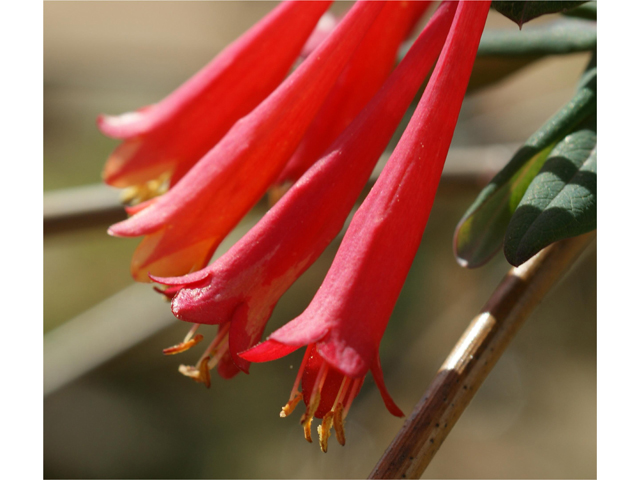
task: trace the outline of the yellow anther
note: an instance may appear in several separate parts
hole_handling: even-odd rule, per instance
[[[138,198],[142,185],[133,185],[135,186],[125,188],[120,194],[120,203],[123,203],[127,205],[131,204]]]
[[[121,203],[131,205],[135,205],[155,197],[162,195],[168,191],[169,181],[171,174],[170,172],[165,172],[156,179],[140,184],[128,187],[121,192],[120,199]]]
[[[298,403],[302,400],[303,396],[301,392],[297,392],[293,399],[289,400],[285,406],[281,408],[280,417],[284,418],[291,414],[295,409]]]
[[[311,433],[311,425],[313,421],[313,416],[306,417],[306,413],[303,417],[303,426],[304,436],[306,440],[310,443],[313,443]]]
[[[338,403],[334,409],[333,421],[333,425],[335,430],[336,436],[337,441],[344,447],[346,440],[344,429],[343,407],[342,403]]]
[[[210,374],[209,363],[210,357],[208,356],[201,360],[198,366],[200,373],[200,382],[204,383],[207,388],[210,388],[211,384],[211,379]]]
[[[178,344],[163,350],[163,354],[168,355],[172,355],[184,352],[202,341],[204,337],[200,334],[196,334],[193,338],[185,342],[184,341]]]
[[[198,381],[200,374],[199,370],[196,367],[192,366],[184,365],[180,365],[178,370],[183,375],[193,379],[196,381]]]
[[[320,390],[315,395],[313,395],[307,408],[301,420],[301,424],[302,423],[306,422],[309,418],[312,419],[319,405],[321,399]]]
[[[318,431],[321,450],[326,453],[328,448],[328,440],[330,435],[330,431],[333,423],[334,412],[330,410],[323,418],[322,424],[318,426]]]
[[[207,356],[201,360],[197,366],[180,365],[179,372],[186,376],[191,378],[198,383],[204,383],[207,388],[209,388],[211,384],[211,380],[208,363],[209,357]]]
[[[314,415],[319,405],[321,397],[319,389],[314,396],[313,395],[308,406],[304,414],[301,419],[301,424],[303,425],[305,438],[308,442],[312,443],[311,430],[311,425],[313,421]]]

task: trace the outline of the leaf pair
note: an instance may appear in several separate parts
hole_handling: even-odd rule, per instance
[[[596,90],[597,76],[594,56],[572,100],[534,134],[484,189],[462,218],[455,232],[454,243],[455,254],[460,264],[471,268],[483,265],[504,245],[507,260],[514,265],[522,264],[540,250],[555,241],[588,232],[596,227]]]

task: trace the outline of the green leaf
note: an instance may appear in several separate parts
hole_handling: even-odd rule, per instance
[[[525,146],[520,149],[505,169],[515,162],[519,168],[507,171],[502,170],[482,192],[457,226],[454,238],[454,248],[458,263],[467,268],[475,268],[481,266],[497,253],[502,246],[505,231],[513,213],[517,207],[527,188],[546,160],[555,143],[552,143],[542,150]]]
[[[595,115],[588,122],[566,137],[553,149],[543,167],[531,183],[511,219],[505,235],[505,256],[510,263],[518,267],[545,247],[556,241],[586,233],[596,228],[596,154],[597,140]]]
[[[532,56],[540,57],[545,55],[568,54],[578,52],[595,50],[597,45],[596,25],[592,22],[566,18],[540,26],[534,27],[525,31],[499,30],[486,30],[482,37],[478,51],[478,57],[492,56],[497,57]]]
[[[518,151],[511,160],[492,180],[482,191],[458,224],[454,237],[454,250],[458,261],[463,267],[472,268],[481,266],[500,250],[510,220],[531,182],[541,168],[553,148],[582,121],[596,113],[596,71],[595,56],[587,72],[583,75],[579,88],[572,100],[534,134]]]
[[[523,24],[531,20],[546,14],[559,13],[565,12],[581,5],[587,2],[581,1],[492,1],[492,7],[497,11],[516,23],[521,29]]]
[[[567,54],[585,51],[595,50],[597,43],[596,29],[594,23],[571,19],[562,19],[555,22],[523,31],[486,30],[483,34],[470,80],[468,85],[467,92],[492,84],[504,78],[547,55]],[[402,60],[411,46],[406,44],[401,47],[398,57],[398,62]]]
[[[567,16],[588,20],[597,21],[597,2],[591,1],[580,6],[562,13]]]

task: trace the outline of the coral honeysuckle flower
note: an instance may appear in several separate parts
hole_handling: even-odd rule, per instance
[[[394,67],[401,42],[408,36],[431,2],[427,1],[389,1],[385,6],[342,73],[294,154],[280,174],[276,183],[288,181],[295,182],[318,159],[377,92]]]
[[[326,12],[320,19],[318,23],[304,45],[300,54],[300,57],[304,59],[308,57],[330,34],[335,28],[339,22],[339,18],[331,12]]]
[[[283,415],[289,414],[302,397],[307,407],[302,421],[306,438],[310,440],[310,425],[314,416],[324,419],[318,429],[322,449],[326,450],[330,427],[335,424],[338,441],[344,443],[343,419],[367,372],[371,371],[389,411],[397,415],[402,414],[390,397],[384,385],[379,357],[379,345],[390,316],[420,242],[428,218],[447,154],[490,5],[489,1],[459,2],[449,35],[429,83],[411,120],[380,177],[354,217],[325,279],[308,308],[298,317],[273,333],[268,340],[239,355],[252,362],[263,362],[279,358],[302,346],[309,345],[288,404],[283,409]],[[299,383],[302,387],[302,393],[297,392]]]
[[[109,231],[112,235],[128,237],[146,235],[134,253],[131,268],[134,278],[139,281],[149,281],[148,275],[167,276],[181,275],[203,268],[211,257],[218,245],[265,193],[294,151],[344,67],[385,3],[360,0],[314,53],[301,64],[272,94],[250,113],[238,121],[215,147],[206,154],[169,192],[148,203],[132,217],[111,227]]]
[[[218,373],[226,378],[238,372],[238,367],[247,371],[250,363],[238,357],[238,353],[247,349],[259,341],[273,309],[280,298],[291,285],[318,257],[340,231],[359,194],[408,107],[431,68],[444,44],[456,7],[454,2],[442,5],[382,88],[327,152],[253,228],[223,256],[201,271],[182,277],[152,279],[171,287],[164,293],[173,297],[172,312],[180,319],[198,324],[219,324],[223,336],[228,334],[228,341],[217,339],[194,367],[182,367],[182,372],[207,384],[210,378],[203,365],[213,368],[219,359]],[[194,329],[181,345],[192,344]],[[184,350],[179,344],[168,353]],[[222,357],[228,349],[230,357]]]
[[[144,199],[144,190],[160,179],[171,177],[172,185],[178,180],[223,137],[235,122],[250,112],[275,89],[286,76],[318,20],[332,2],[328,1],[318,2],[292,1],[282,3],[179,88],[159,103],[119,116],[99,116],[98,124],[103,133],[112,137],[125,140],[108,159],[103,172],[104,181],[112,186],[127,187],[140,184],[137,193]]]

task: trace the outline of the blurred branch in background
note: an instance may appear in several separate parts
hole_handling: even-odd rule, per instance
[[[106,226],[126,218],[126,214],[120,201],[118,190],[101,184],[83,186],[44,193],[44,235],[66,232],[89,227]],[[517,144],[502,144],[469,148],[455,148],[450,151],[439,189],[444,192],[455,192],[470,189],[475,190],[481,188],[497,172],[516,150]],[[389,155],[385,154],[373,174],[369,186],[371,186],[381,171]]]
[[[558,242],[548,247],[520,267],[511,269],[497,288],[479,315],[475,317],[439,370],[435,378],[400,431],[374,469],[369,478],[420,478],[424,471],[475,394],[519,329],[552,286],[556,283],[595,237],[594,232]]]
[[[83,186],[53,191],[44,193],[44,235],[98,226],[107,226],[126,218],[126,214],[119,200],[118,190],[101,184]]]
[[[87,372],[121,353],[176,321],[166,303],[147,284],[134,284],[53,330],[44,336],[44,396],[48,395]]]

